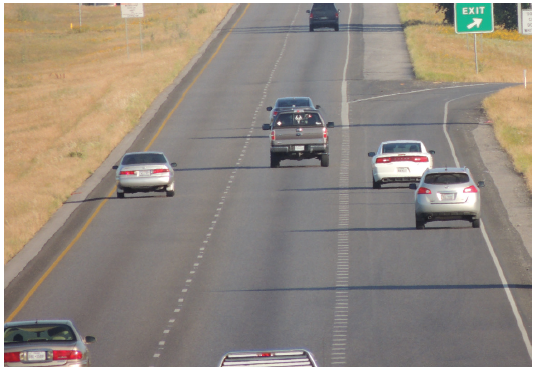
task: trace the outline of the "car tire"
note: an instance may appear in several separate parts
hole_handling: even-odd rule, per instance
[[[175,191],[174,190],[172,191],[166,191],[166,197],[173,197],[175,195]]]
[[[320,160],[322,168],[323,167],[328,167],[329,165],[329,155],[327,154],[322,154]]]
[[[117,198],[120,198],[121,199],[125,197],[125,196],[124,192],[117,192]]]
[[[473,219],[472,222],[472,227],[475,228],[480,228],[480,219]]]
[[[334,30],[338,32],[339,30],[339,25],[336,25],[334,28]]]
[[[272,154],[271,153],[270,160],[270,167],[273,168],[278,168],[280,165],[280,159],[276,156]]]
[[[311,25],[310,24],[309,30],[310,32],[314,32],[314,27]]]
[[[374,175],[372,180],[373,184],[373,189],[381,189],[381,182],[379,181],[375,181],[374,179]]]
[[[425,221],[418,217],[415,218],[416,228],[417,230],[421,230],[425,229]]]

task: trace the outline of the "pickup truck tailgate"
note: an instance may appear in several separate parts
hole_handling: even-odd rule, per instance
[[[275,129],[275,140],[271,142],[274,145],[290,145],[313,144],[324,144],[324,127],[286,127],[284,128],[279,128]]]

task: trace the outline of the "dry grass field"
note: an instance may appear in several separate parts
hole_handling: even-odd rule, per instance
[[[532,36],[521,35],[516,31],[497,29],[492,33],[477,35],[478,75],[475,68],[474,35],[456,35],[453,26],[442,25],[443,16],[435,12],[433,4],[398,4],[401,20],[404,25],[408,47],[417,78],[432,81],[465,82],[505,82],[524,83],[524,69],[527,76],[527,88],[518,86],[506,89],[485,99],[483,105],[487,115],[493,123],[497,139],[510,156],[517,171],[524,176],[528,188],[532,194]]]
[[[125,24],[120,7],[96,6],[82,6],[82,28],[80,23],[79,4],[6,4],[4,6],[4,264],[16,254],[46,222],[49,218],[102,162],[127,133],[137,124],[140,117],[159,93],[172,82],[227,13],[232,4],[144,4],[144,17],[128,19],[129,50],[127,55]],[[143,42],[140,46],[140,19]]]

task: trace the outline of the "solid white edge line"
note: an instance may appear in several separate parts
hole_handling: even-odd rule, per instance
[[[527,332],[520,315],[514,299],[512,295],[500,264],[485,228],[483,220],[481,220],[481,225],[480,229],[489,251],[501,281],[515,318],[530,358],[532,359],[532,346]],[[452,152],[452,155],[455,161],[457,167],[459,167],[459,163],[451,140],[446,128],[448,113],[448,106],[450,102],[467,97],[467,96],[483,94],[485,93],[477,93],[475,94],[471,94],[448,101],[445,105],[444,110],[444,115],[443,130]]]

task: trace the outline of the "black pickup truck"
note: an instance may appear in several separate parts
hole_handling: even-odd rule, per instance
[[[318,111],[314,109],[294,109],[294,110],[280,112],[270,124],[263,124],[263,130],[271,130],[270,141],[270,167],[274,168],[279,167],[280,161],[286,159],[295,160],[299,160],[316,158],[320,160],[322,167],[329,167],[329,147],[328,128],[334,127],[334,122],[329,122],[326,124]]]

